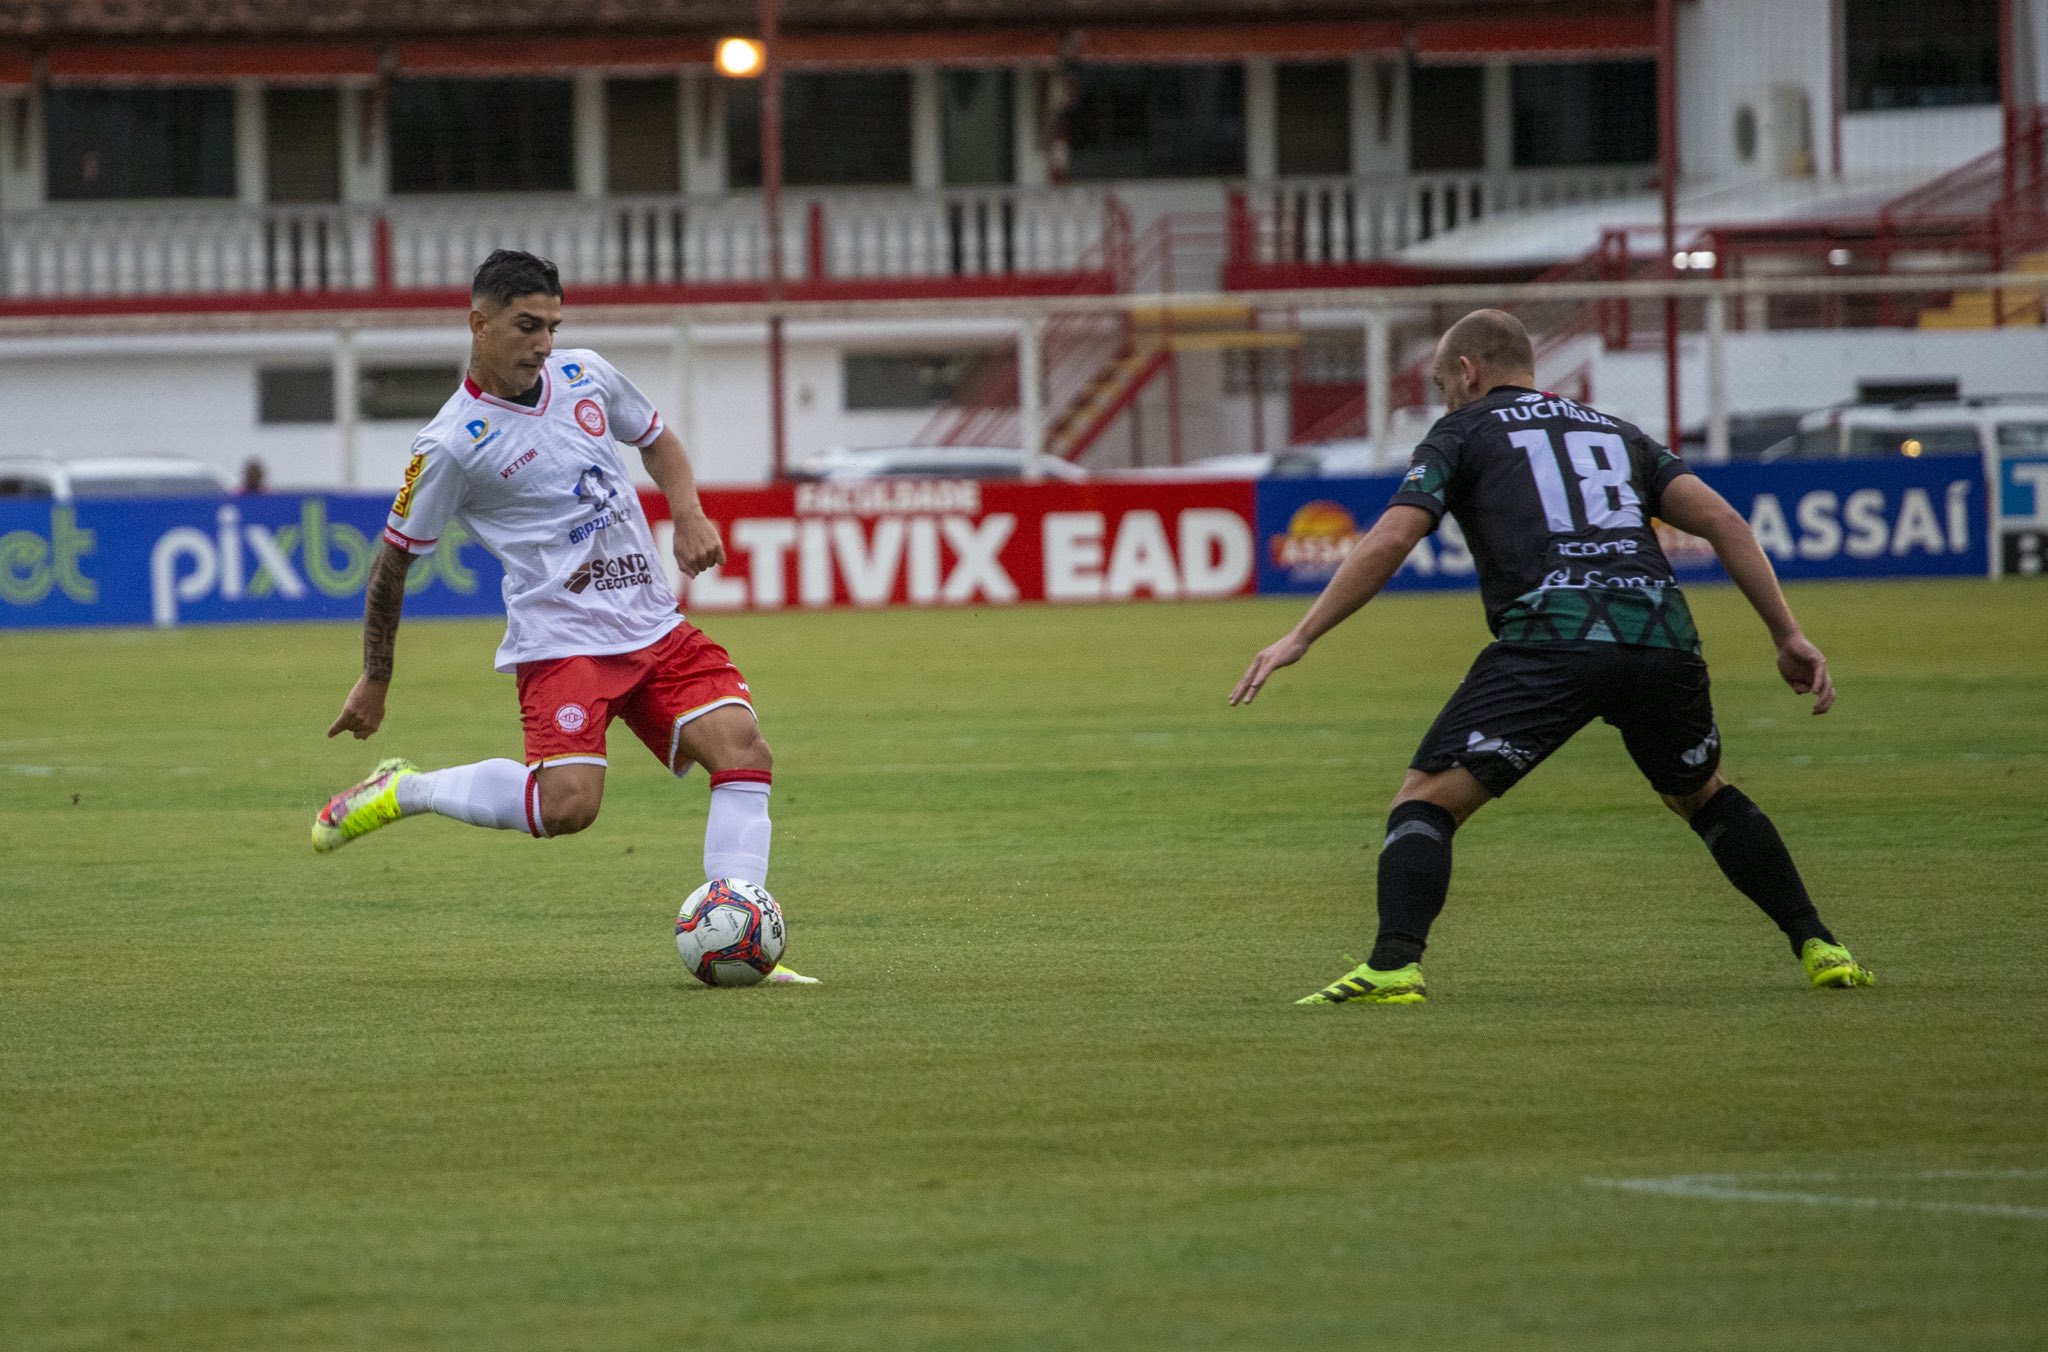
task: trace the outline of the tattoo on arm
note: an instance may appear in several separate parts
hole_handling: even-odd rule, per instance
[[[412,561],[410,554],[387,544],[374,560],[366,588],[363,644],[364,674],[370,680],[388,683],[392,678],[396,636],[402,614],[405,581]]]

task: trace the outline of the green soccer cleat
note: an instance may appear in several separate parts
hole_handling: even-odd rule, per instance
[[[1867,987],[1875,984],[1874,974],[1857,962],[1846,947],[1812,937],[1803,944],[1800,956],[1802,964],[1813,986],[1817,988],[1838,988]]]
[[[319,853],[332,852],[348,841],[399,819],[402,814],[397,801],[396,786],[402,779],[420,772],[414,764],[401,758],[391,758],[377,763],[369,777],[332,798],[317,814],[311,830],[312,848]]]
[[[804,976],[785,966],[778,964],[767,975],[764,979],[767,984],[821,984],[820,979]]]
[[[1377,970],[1361,962],[1343,977],[1318,991],[1295,1002],[1299,1005],[1332,1005],[1355,1001],[1370,1004],[1414,1004],[1426,1002],[1427,996],[1425,983],[1418,962],[1388,971]]]

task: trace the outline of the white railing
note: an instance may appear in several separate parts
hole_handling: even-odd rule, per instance
[[[301,293],[368,288],[375,282],[375,227],[373,214],[328,207],[253,209],[181,205],[121,207],[66,206],[0,217],[0,296],[15,298],[256,293]]]
[[[1274,183],[1246,185],[1239,189],[1250,216],[1252,261],[1263,263],[1320,263],[1376,260],[1442,233],[1493,218],[1643,193],[1654,187],[1655,166],[1623,166],[1457,173],[1290,179]]]
[[[805,196],[803,211],[815,202],[822,215],[824,262],[833,277],[998,276],[1019,273],[1060,273],[1080,270],[1104,239],[1105,193],[1092,189],[1024,190],[992,188],[930,194],[860,193]]]
[[[743,283],[762,281],[769,270],[759,203],[736,199],[660,197],[594,199],[477,197],[447,200],[394,202],[382,212],[390,223],[390,284],[398,288],[466,286],[479,261],[496,248],[523,249],[555,261],[567,285]],[[782,225],[784,277],[795,281],[804,275],[801,221],[785,213]]]
[[[396,200],[381,207],[248,208],[235,205],[71,205],[0,215],[0,298],[19,299],[310,293],[460,287],[492,248],[521,248],[555,260],[567,284],[589,286],[760,284],[770,271],[759,194],[726,197],[475,197]],[[1100,190],[990,189],[935,193],[871,191],[791,194],[784,199],[780,228],[784,280],[985,277],[1068,272],[1101,265],[1106,199]]]

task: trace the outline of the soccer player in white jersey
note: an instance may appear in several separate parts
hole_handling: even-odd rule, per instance
[[[457,519],[502,563],[508,625],[496,658],[497,671],[517,674],[526,760],[494,759],[430,772],[393,758],[322,807],[312,824],[312,847],[323,853],[402,817],[426,813],[542,838],[582,831],[596,820],[605,783],[607,725],[620,717],[673,774],[702,763],[711,782],[703,855],[705,876],[766,883],[770,843],[771,753],[755,719],[748,686],[726,651],[686,621],[668,584],[618,443],[633,445],[671,508],[675,559],[686,578],[723,561],[724,545],[702,508],[684,447],[640,390],[594,351],[554,349],[563,295],[555,265],[528,253],[500,249],[482,263],[472,286],[470,365],[462,386],[417,438],[366,586],[363,670],[327,734],[369,738],[383,722],[408,568]],[[779,966],[770,981],[811,981]]]

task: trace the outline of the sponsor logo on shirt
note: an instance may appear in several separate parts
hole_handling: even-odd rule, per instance
[[[594,376],[580,363],[569,362],[564,364],[561,373],[569,388],[580,388],[590,383]]]
[[[425,464],[425,452],[417,452],[411,457],[404,475],[402,485],[394,499],[391,511],[393,515],[401,519],[407,518],[418,478]]]
[[[564,584],[566,590],[579,595],[587,590],[612,591],[653,584],[654,576],[650,562],[644,554],[635,553],[612,558],[598,557],[579,565]]]
[[[518,473],[520,469],[534,461],[538,455],[537,448],[528,450],[507,464],[499,471],[501,480],[509,479]]]
[[[465,424],[465,429],[475,447],[480,450],[495,442],[503,432],[491,430],[487,418],[475,418]]]
[[[578,545],[597,532],[632,519],[632,512],[629,507],[620,506],[608,509],[596,518],[572,529],[569,534],[569,543]]]
[[[1608,555],[1636,555],[1640,549],[1640,543],[1632,539],[1617,539],[1606,541],[1562,541],[1557,545],[1558,553],[1565,558],[1587,558]]]
[[[568,703],[557,708],[554,717],[555,723],[562,732],[572,734],[579,732],[586,727],[588,719],[587,711],[580,704]]]
[[[574,417],[583,430],[593,437],[603,437],[607,426],[604,411],[594,400],[586,398],[578,401],[574,408]]]
[[[578,502],[588,506],[597,506],[610,503],[617,495],[617,490],[610,482],[602,467],[593,464],[579,474],[575,491]]]

